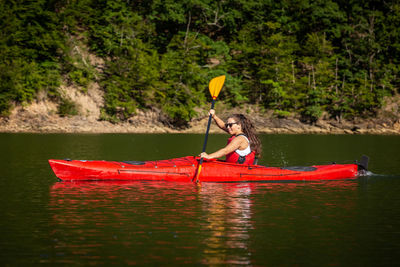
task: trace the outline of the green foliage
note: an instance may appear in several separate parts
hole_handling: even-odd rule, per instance
[[[87,69],[83,69],[77,68],[72,71],[68,73],[70,79],[75,83],[85,88],[89,85],[90,81],[94,79],[94,75],[89,71]]]
[[[274,110],[274,113],[273,114],[279,118],[286,118],[292,115],[291,112],[286,111],[282,110]]]
[[[306,107],[302,115],[303,115],[306,120],[312,123],[316,122],[321,116],[323,111],[322,110],[321,105],[320,107],[317,103],[316,105],[310,105],[306,106]]]
[[[31,102],[40,90],[61,101],[59,114],[73,114],[73,108],[61,98],[57,90],[62,80],[78,85],[85,90],[91,82],[98,81],[105,94],[101,118],[115,122],[127,119],[139,109],[155,107],[163,111],[170,126],[183,127],[196,115],[196,107],[207,108],[210,101],[207,84],[211,78],[224,74],[227,78],[218,100],[230,105],[256,104],[262,109],[272,109],[277,116],[284,117],[297,113],[302,115],[304,120],[314,122],[324,113],[339,119],[360,116],[374,116],[383,103],[383,98],[400,92],[400,6],[398,1],[390,0],[382,4],[375,1],[260,1],[250,0],[216,1],[212,0],[142,1],[93,0],[71,1],[52,0],[20,1],[0,1],[0,114],[5,117],[14,103]],[[89,64],[88,52],[102,58],[104,63],[100,72]]]
[[[119,119],[124,120],[135,113],[137,108],[144,108],[152,103],[152,93],[157,86],[159,80],[157,71],[158,65],[158,60],[157,55],[147,50],[145,46],[139,42],[135,48],[128,47],[122,56],[106,62],[106,69],[104,77],[101,83],[105,91],[105,111],[111,116],[116,115]]]
[[[201,56],[207,47],[203,41],[194,34],[187,34],[183,32],[175,36],[168,47],[166,53],[162,56],[161,63],[161,74],[160,79],[162,83],[160,88],[156,92],[156,101],[161,104],[162,110],[170,117],[170,123],[178,127],[182,127],[186,126],[187,122],[196,115],[194,108],[204,103],[204,98],[205,86],[209,83],[206,77],[207,71],[199,64],[203,58]]]
[[[69,116],[73,116],[78,114],[77,108],[76,104],[72,101],[66,98],[61,98],[60,102],[58,106],[58,111],[57,113],[62,117]]]
[[[248,102],[248,98],[245,93],[244,90],[241,77],[235,77],[229,74],[226,74],[226,81],[220,99],[228,103],[232,106],[238,106],[247,102]],[[213,77],[215,77],[223,74],[225,73],[222,73],[217,75],[213,75]]]
[[[85,93],[90,82],[97,80],[96,79],[96,71],[94,67],[90,65],[88,56],[84,56],[87,52],[81,50],[85,49],[83,41],[78,41],[76,36],[68,36],[67,44],[63,52],[63,56],[62,60],[63,70],[62,70],[66,77],[67,82],[80,86]]]
[[[0,112],[3,116],[8,114],[12,102],[23,103],[32,101],[40,90],[53,95],[60,83],[60,78],[59,65],[56,60],[58,54],[58,50],[63,48],[61,31],[57,28],[57,19],[55,13],[46,1],[37,1],[31,2],[18,0],[19,4],[12,1],[1,1],[0,6],[0,19],[1,23],[0,44]]]

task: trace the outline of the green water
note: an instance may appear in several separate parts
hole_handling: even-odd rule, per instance
[[[95,182],[79,184],[58,182],[46,161],[51,158],[122,160],[150,160],[195,155],[201,152],[204,135],[150,135],[116,134],[92,135],[36,134],[0,134],[0,266],[55,265],[186,265],[316,266],[379,266],[396,264],[400,245],[400,136],[388,136],[262,135],[264,152],[261,164],[278,166],[289,165],[306,165],[333,162],[351,162],[365,154],[370,157],[370,176],[338,182],[294,183],[203,184],[199,187],[189,183],[142,182],[130,183],[107,183]],[[209,137],[208,152],[215,150],[226,143],[226,135],[213,135]]]

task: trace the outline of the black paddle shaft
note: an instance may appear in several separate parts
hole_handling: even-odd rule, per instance
[[[205,152],[207,144],[208,139],[208,135],[211,123],[212,115],[210,114],[209,116],[207,128],[204,142],[203,147],[202,153],[203,152]],[[214,109],[215,103],[215,99],[212,99],[211,109]],[[200,159],[200,165],[203,161],[203,158]]]

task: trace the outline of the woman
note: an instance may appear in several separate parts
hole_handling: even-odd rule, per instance
[[[211,109],[209,113],[216,123],[218,127],[230,134],[231,136],[228,140],[227,146],[213,153],[209,154],[204,152],[199,155],[206,159],[212,159],[226,156],[226,161],[229,162],[244,164],[256,164],[257,158],[261,153],[261,143],[256,134],[256,130],[251,121],[242,114],[235,114],[229,117],[226,123],[215,114],[215,110]]]

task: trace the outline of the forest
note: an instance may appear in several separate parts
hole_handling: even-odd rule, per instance
[[[210,102],[208,83],[211,78],[224,74],[227,78],[218,100],[231,107],[252,104],[263,110],[272,110],[277,117],[300,116],[304,122],[313,123],[324,114],[336,120],[373,117],[384,104],[384,98],[400,94],[400,1],[345,0],[126,0],[0,0],[0,116],[8,116],[14,104],[28,104],[43,95],[59,104],[59,115],[74,115],[74,103],[60,94],[58,88],[63,84],[75,84],[85,93],[90,83],[98,83],[105,96],[101,119],[115,122],[124,121],[141,109],[158,108],[173,127],[183,127],[196,116],[199,107],[206,107]],[[79,52],[85,50],[103,61],[101,69],[90,64],[87,54]]]

